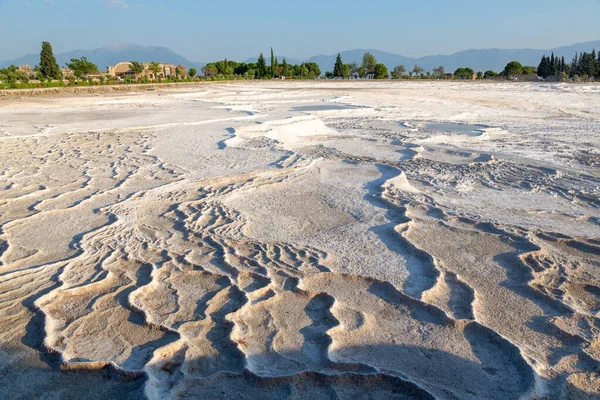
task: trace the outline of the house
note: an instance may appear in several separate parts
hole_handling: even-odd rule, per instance
[[[130,62],[121,62],[113,66],[109,66],[107,69],[107,74],[114,77],[117,77],[132,76],[133,74],[130,69]]]
[[[25,64],[26,65],[22,65],[18,67],[17,66],[17,71],[18,70],[25,73],[30,76],[33,75],[33,71],[31,67],[30,66]]]
[[[178,66],[173,64],[163,63],[159,64],[159,70],[156,74],[151,68],[151,63],[142,63],[144,68],[140,76],[145,77],[151,80],[158,79],[164,79],[170,77],[183,76],[187,76],[187,68],[183,66]],[[127,76],[133,76],[130,67],[131,62],[121,62],[113,66],[109,66],[107,69],[107,74],[117,78],[123,78]],[[178,67],[179,69],[179,75],[178,72]]]
[[[61,70],[63,78],[67,78],[75,76],[74,73],[74,71],[68,68],[62,68]]]

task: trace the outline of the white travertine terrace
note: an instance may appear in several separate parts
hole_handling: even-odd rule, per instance
[[[0,99],[0,399],[113,399],[280,398],[471,399],[600,399],[600,85],[415,82],[245,82],[174,88],[138,93]],[[481,124],[481,134],[471,135],[451,124]]]

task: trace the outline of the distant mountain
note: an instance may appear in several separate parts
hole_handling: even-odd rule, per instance
[[[131,44],[115,44],[92,50],[77,50],[65,53],[55,54],[58,64],[62,67],[73,58],[78,58],[85,56],[102,70],[105,70],[107,66],[117,64],[118,62],[129,61],[150,62],[154,61],[168,63],[190,67],[200,68],[205,64],[193,62],[165,47],[156,47],[142,46]],[[30,54],[15,60],[0,62],[0,67],[4,67],[11,64],[18,65],[29,64],[32,68],[39,63],[39,54]]]
[[[402,64],[409,70],[417,63],[427,71],[441,65],[448,71],[453,71],[460,67],[470,67],[477,71],[493,70],[498,72],[502,70],[508,62],[515,60],[525,65],[537,66],[543,54],[549,55],[553,52],[557,56],[566,58],[569,63],[576,52],[589,52],[593,49],[600,50],[600,40],[545,50],[529,49],[494,49],[468,50],[449,55],[436,55],[417,58],[412,58],[373,49],[358,49],[341,52],[342,59],[346,63],[356,62],[360,64],[364,53],[371,52],[379,62],[385,64],[390,70],[397,65]],[[183,65],[200,69],[205,63],[193,62],[165,47],[150,47],[131,44],[116,44],[89,51],[77,50],[56,55],[57,61],[62,68],[72,58],[78,58],[85,56],[102,70],[121,61],[134,61],[146,62],[157,61]],[[337,54],[315,56],[305,61],[315,62],[319,65],[322,72],[332,71]],[[39,54],[30,54],[16,60],[0,62],[0,69],[11,64],[18,65],[27,64],[33,67],[39,63]],[[302,60],[286,57],[288,64],[300,64]],[[251,58],[245,62],[256,62],[257,58]],[[270,57],[267,57],[267,64],[270,64]],[[279,63],[284,57],[278,56]]]
[[[376,57],[377,61],[386,65],[390,70],[396,66],[402,64],[409,70],[417,63],[427,71],[441,65],[448,71],[453,71],[460,67],[470,67],[477,71],[493,70],[498,72],[504,69],[507,63],[515,60],[520,62],[524,65],[538,66],[543,54],[550,55],[553,51],[556,56],[564,56],[569,63],[576,52],[590,52],[594,49],[600,50],[600,40],[582,43],[547,50],[525,49],[518,50],[500,49],[468,50],[449,55],[437,55],[418,58],[411,58],[400,55],[374,50],[348,50],[340,53],[344,63],[356,62],[360,65],[364,52],[370,52]],[[313,57],[309,60],[317,63],[323,72],[333,70],[337,54],[328,56],[322,55]]]

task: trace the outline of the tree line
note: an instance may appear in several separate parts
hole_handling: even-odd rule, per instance
[[[378,63],[374,55],[368,52],[363,55],[362,64],[359,65],[355,62],[348,64],[343,63],[340,52],[338,53],[334,67],[333,72],[326,72],[325,75],[328,78],[347,78],[354,77],[378,79],[386,79],[390,76],[386,65]]]
[[[314,79],[321,76],[321,71],[319,65],[313,62],[307,62],[295,65],[289,64],[285,58],[283,58],[281,64],[275,55],[273,49],[271,49],[270,65],[267,65],[267,61],[261,52],[256,62],[249,63],[232,61],[226,59],[209,63],[202,67],[202,72],[206,78],[219,79],[232,79],[236,78],[253,79],[265,79],[280,78],[284,77],[290,79]]]
[[[586,81],[600,79],[600,54],[594,50],[590,53],[577,53],[571,62],[566,62],[565,57],[556,57],[553,52],[549,57],[543,55],[538,67],[521,65],[518,61],[511,61],[500,73],[490,70],[483,72],[475,72],[472,68],[466,67],[457,68],[453,73],[447,73],[442,65],[428,71],[416,64],[410,71],[403,65],[397,65],[389,72],[387,66],[377,61],[374,55],[368,52],[363,55],[362,63],[344,63],[339,52],[332,71],[325,72],[324,77],[331,79],[366,78],[371,79],[488,79],[498,77],[513,79],[523,75],[537,75],[546,79],[552,76],[579,78]],[[269,66],[263,54],[260,54],[256,62],[237,62],[226,59],[206,64],[202,69],[203,79],[217,80],[222,79],[268,79],[277,78],[300,79],[316,79],[322,75],[319,65],[313,62],[305,62],[293,65],[288,63],[284,57],[281,64],[271,47]],[[18,82],[27,84],[31,78],[49,82],[63,79],[62,71],[58,65],[49,42],[43,42],[40,54],[40,62],[33,70],[31,74],[12,65],[0,70],[0,81],[13,85]],[[68,81],[85,78],[99,71],[97,66],[85,57],[73,59],[65,66],[72,71],[74,76],[67,76]],[[150,80],[143,74],[145,67],[142,63],[132,60],[129,65],[131,76],[125,77],[126,83],[139,82],[146,83]],[[193,67],[187,72],[184,67],[178,66],[174,76],[165,77],[167,82],[194,79],[198,77],[197,72]],[[159,75],[161,68],[159,63],[151,62],[147,69],[154,74],[154,80],[162,81]],[[102,83],[106,80],[116,80],[116,78],[100,76],[98,80]],[[92,84],[92,79],[87,80]]]
[[[556,57],[553,52],[549,58],[544,54],[538,67],[538,75],[544,78],[552,76],[558,76],[564,74],[570,78],[578,77],[586,81],[592,79],[596,80],[600,79],[600,53],[596,54],[595,48],[591,53],[584,52],[582,53],[576,53],[574,57],[570,63],[565,62],[565,57]]]
[[[447,73],[442,65],[432,69],[432,71],[427,71],[419,65],[414,65],[410,71],[403,65],[395,66],[390,73],[386,66],[377,62],[375,58],[372,54],[367,52],[363,56],[363,60],[360,66],[356,63],[344,64],[342,60],[341,54],[338,53],[334,67],[332,72],[326,72],[325,77],[332,79],[345,79],[353,77],[360,78],[385,79],[447,79],[469,80],[480,79],[487,79],[499,76],[509,78],[518,75],[524,75],[535,74],[537,69],[532,66],[522,66],[519,62],[515,61],[508,64],[503,71],[499,73],[489,70],[485,72],[475,72],[471,67],[459,67],[454,72]]]
[[[63,78],[73,83],[78,80],[84,79],[89,84],[103,83],[106,81],[117,81],[116,77],[100,75],[97,77],[97,81],[88,77],[89,75],[100,74],[97,65],[88,60],[85,56],[78,59],[73,58],[64,66],[72,71],[73,75],[63,76],[63,73],[57,62],[53,52],[52,45],[48,42],[43,42],[40,54],[40,62],[29,73],[13,65],[0,70],[0,81],[16,88],[16,83],[27,84],[33,79],[43,82],[48,82],[59,81],[59,85],[64,85]],[[140,82],[141,83],[148,83],[149,79],[145,76],[139,77],[143,74],[145,67],[141,62],[131,61],[129,64],[129,68],[132,75],[125,78],[126,83]],[[178,66],[175,72],[175,76],[170,76],[164,77],[169,81],[177,81],[196,76],[197,72],[195,68],[190,68],[189,72],[182,66]],[[147,68],[157,76],[162,68],[158,62],[151,62]]]
[[[52,48],[49,42],[43,42],[40,54],[40,63],[32,70],[35,74],[33,77],[26,72],[20,70],[13,65],[0,70],[0,80],[10,84],[14,84],[17,82],[28,83],[31,78],[36,78],[39,80],[49,79],[47,80],[56,80],[62,78],[62,72],[56,61]]]

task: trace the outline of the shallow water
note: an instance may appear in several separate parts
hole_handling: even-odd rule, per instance
[[[314,104],[302,106],[297,106],[292,108],[293,111],[300,111],[304,112],[317,111],[344,110],[356,109],[360,107],[344,104],[336,104],[330,103],[328,104]]]
[[[450,132],[454,132],[459,133],[466,134],[470,136],[480,136],[485,128],[489,127],[485,125],[469,125],[465,124],[443,123],[429,123],[425,124],[424,128],[428,130]]]

